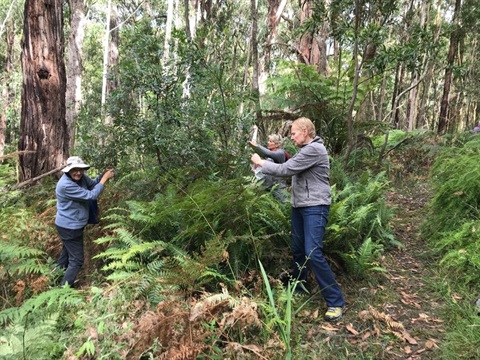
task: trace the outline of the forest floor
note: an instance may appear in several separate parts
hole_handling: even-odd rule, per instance
[[[408,182],[388,193],[386,198],[388,205],[396,209],[392,225],[396,237],[405,247],[386,252],[380,265],[386,272],[375,275],[374,281],[351,282],[339,275],[338,280],[344,290],[347,306],[344,316],[338,323],[327,323],[323,321],[321,311],[305,310],[299,313],[299,319],[304,329],[304,334],[298,344],[299,354],[310,354],[311,358],[321,359],[439,359],[439,347],[444,333],[442,315],[443,308],[442,301],[434,289],[441,281],[435,273],[436,261],[431,258],[428,241],[420,237],[420,225],[426,214],[426,205],[430,196],[427,179],[420,178]],[[317,304],[323,301],[318,294],[310,299]],[[312,327],[312,318],[318,319],[313,322],[319,325]]]

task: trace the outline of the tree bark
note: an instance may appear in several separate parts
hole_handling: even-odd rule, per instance
[[[6,38],[5,59],[4,74],[2,78],[2,88],[1,109],[2,107],[0,118],[0,156],[4,155],[4,150],[6,141],[7,121],[7,111],[10,105],[10,100],[9,81],[10,75],[12,68],[12,63],[11,61],[15,35],[13,27],[6,26]]]
[[[285,0],[268,0],[268,11],[267,22],[268,32],[265,44],[264,56],[265,60],[265,65],[268,69],[270,67],[271,57],[271,49],[277,40],[278,35],[277,32],[277,27],[280,21],[281,16],[285,8],[287,1]]]
[[[118,8],[116,4],[112,4],[110,19],[110,40],[108,46],[108,58],[107,62],[108,70],[107,86],[106,91],[107,97],[114,89],[118,88],[119,84],[119,79],[115,74],[110,71],[118,64],[119,56],[119,52],[118,48],[119,44],[119,33]]]
[[[70,14],[70,33],[67,46],[68,56],[68,62],[66,68],[66,120],[69,136],[69,148],[72,150],[75,144],[76,119],[80,111],[82,96],[81,92],[82,76],[82,71],[83,39],[84,41],[86,19],[85,16],[85,6],[83,0],[69,0]]]
[[[317,41],[315,32],[308,31],[303,33],[300,39],[298,49],[299,53],[298,57],[298,61],[305,64],[310,65],[315,65],[319,73],[325,72],[325,69],[321,69],[321,59],[322,57],[321,52],[327,49],[321,49],[319,41]],[[308,19],[312,17],[313,12],[312,7],[310,0],[305,0],[301,7],[300,22],[303,23]]]
[[[455,6],[454,13],[452,21],[454,27],[450,36],[450,42],[449,51],[447,59],[447,65],[445,71],[444,84],[439,116],[437,133],[441,135],[445,133],[448,126],[447,121],[449,102],[449,98],[453,74],[453,67],[455,60],[455,55],[458,49],[459,39],[459,30],[457,22],[457,19],[460,14],[461,4],[461,0],[455,0]]]
[[[257,11],[256,0],[251,0],[251,19],[252,23],[251,42],[252,64],[253,71],[252,76],[252,96],[255,104],[255,108],[257,124],[259,124],[261,119],[261,113],[259,95],[260,95],[259,88],[259,75],[258,52],[257,29],[258,18]]]
[[[425,77],[420,92],[418,110],[416,123],[418,128],[423,128],[427,127],[427,104],[431,87],[432,80],[434,75],[435,65],[435,58],[433,54],[432,55],[428,54],[425,60]],[[432,44],[437,44],[440,36],[441,30],[441,20],[440,15],[441,14],[437,13],[436,17],[432,25],[426,20],[423,28],[426,32],[427,28],[433,25],[435,26],[435,31],[432,38]],[[433,13],[432,9],[429,8],[426,12],[426,18],[431,13]]]
[[[345,156],[344,162],[344,166],[348,165],[350,155],[354,147],[354,143],[355,139],[353,123],[353,113],[357,96],[358,88],[358,81],[360,73],[360,67],[358,61],[359,33],[360,21],[361,7],[361,0],[355,0],[355,11],[354,26],[354,30],[353,59],[354,71],[353,88],[347,115],[347,150]]]
[[[69,137],[65,117],[65,105],[66,79],[64,62],[63,1],[59,0],[26,0],[24,14],[24,32],[22,44],[22,62],[23,80],[21,101],[22,105],[20,128],[19,150],[35,151],[20,156],[20,180],[24,181],[54,169],[64,164],[68,154]]]

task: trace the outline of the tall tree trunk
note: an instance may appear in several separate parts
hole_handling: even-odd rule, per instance
[[[277,27],[280,21],[281,16],[286,6],[287,0],[268,0],[268,11],[267,22],[268,32],[265,44],[264,56],[265,60],[264,62],[267,69],[270,67],[271,57],[271,49],[276,41],[278,36],[277,31]]]
[[[4,73],[2,77],[2,97],[0,100],[1,107],[0,124],[0,156],[4,155],[4,149],[6,141],[7,121],[7,111],[10,105],[10,94],[9,90],[10,74],[12,68],[12,64],[11,60],[15,36],[14,28],[12,22],[12,26],[6,26],[6,39],[5,56]]]
[[[20,156],[20,180],[23,181],[42,174],[63,165],[68,155],[68,134],[65,116],[65,105],[66,79],[64,62],[63,1],[59,0],[25,0],[24,25],[22,48],[22,58],[23,81],[21,101],[22,105],[20,128],[19,150],[29,152]]]
[[[110,39],[110,28],[111,6],[111,0],[108,0],[107,4],[106,25],[104,40],[103,57],[102,85],[101,104],[103,109],[106,102],[107,90],[108,66],[109,45]]]
[[[188,0],[184,0],[184,15],[185,29],[187,41],[189,41],[190,42],[193,38],[193,34],[191,30],[190,17],[190,12],[189,5],[190,1]]]
[[[457,20],[460,14],[461,4],[461,0],[456,0],[452,22],[454,26],[450,35],[450,42],[449,51],[447,59],[447,63],[444,80],[443,92],[440,109],[438,124],[437,134],[444,134],[448,127],[447,121],[449,101],[450,92],[453,74],[453,67],[455,60],[455,54],[457,53],[460,35],[459,28]]]
[[[119,84],[119,78],[109,70],[113,69],[118,63],[119,57],[119,52],[118,48],[119,44],[119,35],[118,12],[118,8],[116,4],[112,4],[110,18],[110,40],[108,46],[108,57],[107,62],[108,72],[106,93],[107,97],[114,89],[118,88]]]
[[[256,0],[251,0],[251,17],[252,23],[251,42],[252,64],[253,69],[252,78],[252,96],[254,100],[257,123],[259,125],[262,116],[261,112],[259,96],[259,75],[258,52],[257,30],[258,16],[258,12],[256,2]]]
[[[378,103],[378,112],[377,119],[380,123],[384,121],[383,116],[384,104],[386,92],[387,82],[387,77],[385,73],[384,72],[380,90],[380,91]]]
[[[425,75],[423,83],[420,92],[418,110],[416,124],[417,122],[417,128],[423,128],[427,126],[427,103],[429,98],[429,94],[434,73],[435,65],[435,56],[432,54],[427,54],[425,60]],[[425,22],[423,29],[426,31],[428,27],[435,26],[435,31],[432,38],[432,44],[437,44],[440,36],[441,30],[441,20],[440,12],[437,12],[436,18],[434,19],[433,24],[429,23],[428,18]],[[427,16],[432,12],[430,8],[426,12]]]
[[[319,73],[323,74],[327,72],[328,68],[326,52],[326,37],[328,36],[327,25],[325,20],[320,34],[310,31],[303,33],[300,39],[298,49],[298,62],[310,65],[315,65]],[[310,0],[306,0],[301,2],[300,22],[303,23],[312,17],[313,13],[312,7],[312,3]]]
[[[417,123],[416,125],[417,105],[417,95],[418,91],[417,86],[410,91],[409,95],[408,108],[408,112],[407,127],[408,131],[412,131],[412,130],[416,129]],[[420,75],[417,69],[412,74],[412,83],[416,83],[419,81]]]
[[[68,148],[73,149],[75,144],[76,119],[80,111],[82,96],[81,92],[82,74],[82,68],[83,42],[84,38],[86,21],[84,0],[69,0],[70,14],[70,33],[67,46],[68,56],[68,63],[66,67],[66,80],[67,84],[66,91],[66,121],[70,140]]]
[[[173,26],[174,6],[174,0],[168,0],[167,3],[168,4],[167,11],[167,17],[165,34],[164,47],[163,60],[164,72],[166,69],[167,65],[170,54],[170,47],[171,35]]]
[[[360,25],[361,7],[361,0],[355,0],[354,35],[353,54],[354,74],[352,95],[349,106],[347,116],[347,149],[344,161],[344,167],[348,164],[350,155],[354,147],[355,143],[355,137],[353,125],[353,114],[356,100],[357,96],[358,86],[358,82],[360,74],[360,68],[358,59],[359,37]]]
[[[118,24],[118,13],[116,4],[112,4],[111,0],[108,0],[107,9],[107,21],[104,42],[103,72],[102,93],[102,108],[105,104],[108,96],[112,90],[118,87],[118,80],[110,71],[118,62],[118,43],[119,39]],[[113,120],[110,116],[105,116],[104,121],[103,119],[104,124],[108,126],[112,124]],[[100,139],[100,144],[104,144],[105,135],[102,135]]]

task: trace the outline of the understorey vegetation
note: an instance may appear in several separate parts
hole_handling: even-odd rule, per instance
[[[43,359],[128,359],[305,358],[330,352],[329,358],[347,358],[346,352],[356,351],[353,343],[342,343],[333,350],[325,341],[309,345],[308,334],[312,326],[319,326],[324,308],[313,278],[307,283],[308,295],[300,296],[280,280],[282,274],[291,268],[289,245],[289,204],[279,202],[248,174],[227,179],[214,174],[186,181],[179,171],[164,172],[155,168],[123,174],[113,182],[101,202],[101,223],[87,228],[85,246],[87,257],[81,276],[79,290],[55,286],[59,276],[53,266],[61,246],[53,227],[55,212],[54,181],[47,180],[23,190],[12,190],[12,166],[8,163],[1,166],[3,186],[0,225],[2,229],[1,264],[0,354],[6,359],[30,358]],[[443,343],[437,342],[430,349],[440,358],[457,352],[474,357],[478,335],[469,329],[479,323],[474,314],[473,302],[477,291],[480,250],[478,246],[478,198],[480,183],[477,177],[478,138],[467,134],[461,139],[437,139],[418,132],[408,142],[394,137],[389,144],[392,156],[383,158],[383,171],[376,166],[344,172],[340,164],[342,159],[332,158],[332,204],[325,242],[325,252],[339,280],[350,295],[351,308],[338,328],[332,327],[332,334],[343,331],[354,336],[354,320],[377,325],[377,337],[364,338],[361,353],[366,358],[379,356],[377,343],[390,333],[397,334],[397,343],[415,341],[415,336],[393,317],[363,300],[362,289],[383,287],[384,279],[391,270],[385,258],[397,251],[405,251],[405,244],[392,228],[395,214],[402,210],[387,202],[388,195],[401,187],[393,175],[402,173],[403,184],[431,183],[432,195],[422,227],[422,236],[432,249],[427,255],[436,262],[429,265],[441,269],[442,275],[431,284],[440,298],[450,299],[439,312],[445,311],[444,323],[451,328]],[[363,163],[378,156],[360,150],[353,156]],[[403,154],[419,164],[413,172]],[[419,146],[428,139],[429,145]]]

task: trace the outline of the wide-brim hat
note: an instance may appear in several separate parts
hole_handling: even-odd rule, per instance
[[[67,166],[61,170],[65,173],[67,173],[71,170],[75,168],[85,169],[89,169],[90,167],[89,165],[85,164],[83,160],[80,157],[76,156],[72,156],[67,159]]]

